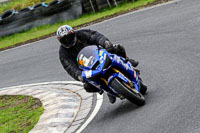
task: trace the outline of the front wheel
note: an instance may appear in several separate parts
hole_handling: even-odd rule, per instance
[[[135,89],[136,88],[131,88],[128,84],[116,78],[114,78],[111,82],[110,84],[113,89],[114,89],[120,94],[130,101],[139,106],[141,106],[145,104],[145,99],[142,94]]]

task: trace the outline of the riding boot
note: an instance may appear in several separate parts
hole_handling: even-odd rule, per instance
[[[143,96],[145,94],[147,90],[147,86],[142,83],[142,81],[138,82],[140,83],[140,92]]]
[[[86,81],[83,85],[83,86],[86,91],[86,92],[90,93],[99,92],[100,94],[104,92],[100,92],[102,91],[100,90],[91,84],[87,82]]]
[[[116,102],[116,97],[113,96],[107,93],[107,95],[109,99],[110,103],[112,103],[112,104]]]
[[[139,63],[140,62],[133,59],[131,59],[127,57],[125,60],[125,62],[129,61],[132,65],[133,67],[137,67]]]

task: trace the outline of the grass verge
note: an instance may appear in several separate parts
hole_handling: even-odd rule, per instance
[[[3,37],[0,38],[0,51],[5,49],[10,48],[24,44],[28,43],[55,35],[55,33],[58,27],[64,24],[66,24],[70,25],[76,29],[83,26],[90,24],[96,23],[97,22],[105,20],[103,19],[108,19],[124,13],[139,9],[144,8],[148,6],[169,1],[170,0],[138,0],[135,2],[128,2],[120,4],[116,7],[110,8],[108,8],[100,12],[95,13],[87,14],[82,15],[80,18],[73,20],[69,20],[62,22],[57,23],[53,25],[45,25],[38,27],[32,29],[28,31],[26,31],[9,36]]]
[[[20,95],[16,96],[2,95],[4,96],[0,96],[0,132],[3,133],[19,133],[26,133],[30,131],[38,121],[40,117],[44,110],[40,101],[39,100],[29,96],[24,96]]]
[[[8,2],[2,3],[0,3],[0,14],[7,10],[12,9],[18,10],[22,9],[26,7],[30,7],[29,6],[31,7],[42,2],[49,3],[53,0],[13,0]]]

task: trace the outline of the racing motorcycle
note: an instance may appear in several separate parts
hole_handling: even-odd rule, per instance
[[[116,55],[117,54],[112,54],[106,51],[105,49],[97,47],[96,45],[92,45],[84,48],[80,51],[77,57],[77,60],[79,68],[83,70],[82,73],[82,77],[88,82],[97,88],[101,91],[106,91],[110,95],[123,99],[125,98],[137,105],[140,106],[145,104],[145,99],[143,95],[146,91],[146,86],[142,84],[142,80],[139,76],[139,70],[137,70],[133,67],[132,66],[130,62],[125,60],[124,58]]]

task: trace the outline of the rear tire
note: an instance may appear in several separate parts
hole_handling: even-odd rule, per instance
[[[112,88],[113,88],[120,94],[133,103],[139,106],[141,106],[145,104],[145,99],[141,93],[137,91],[133,91],[129,85],[122,81],[116,78],[114,78],[111,82],[110,84]]]

